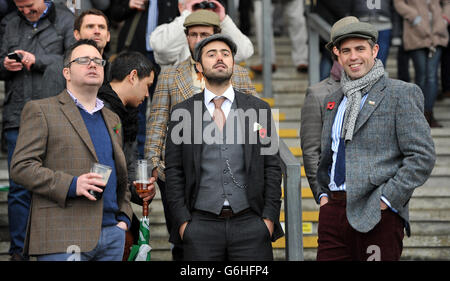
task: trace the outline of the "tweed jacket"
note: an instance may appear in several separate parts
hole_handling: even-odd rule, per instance
[[[91,201],[83,196],[68,198],[67,194],[73,178],[89,172],[92,165],[98,161],[93,144],[78,108],[68,92],[64,91],[57,96],[28,102],[25,106],[21,116],[21,121],[18,138],[11,165],[11,176],[14,181],[31,191],[32,198],[24,252],[33,255],[57,253],[65,253],[72,244],[78,247],[82,253],[92,250],[97,244],[100,236],[103,212],[103,198],[99,201]],[[119,214],[125,214],[131,222],[132,212],[130,201],[130,192],[127,187],[127,170],[125,158],[122,149],[122,131],[116,133],[113,128],[121,123],[118,116],[105,107],[101,111],[110,135],[114,153],[117,177],[117,202],[119,209]]]
[[[164,69],[158,78],[158,82],[156,88],[153,98],[148,122],[147,123],[147,135],[145,147],[145,158],[150,160],[151,169],[158,167],[159,178],[165,180],[164,169],[164,160],[165,142],[167,130],[167,126],[169,122],[169,115],[173,106],[180,102],[185,100],[195,94],[192,80],[190,64],[190,58],[175,66],[170,66]],[[232,79],[232,84],[235,89],[246,94],[256,95],[255,89],[249,77],[246,69],[235,64]]]
[[[324,100],[326,96],[335,92],[340,88],[340,82],[330,77],[318,83],[307,88],[305,100],[301,112],[301,120],[300,137],[303,156],[303,163],[308,182],[317,203],[319,203],[319,197],[316,180],[316,174],[319,161],[322,129],[322,122],[325,110]]]
[[[408,203],[415,189],[424,184],[430,175],[435,163],[435,150],[429,127],[423,113],[423,94],[418,86],[398,80],[382,77],[372,88],[357,118],[354,131],[353,139],[345,143],[347,207],[346,211],[348,221],[355,230],[365,233],[370,231],[381,219],[380,201],[382,194],[390,203],[392,208],[396,209],[405,222],[406,234],[410,236]],[[323,124],[320,161],[317,173],[318,193],[329,193],[328,185],[330,181],[328,171],[332,162],[331,139],[331,129],[340,103],[343,97],[343,93],[341,89],[325,98],[325,104],[335,104],[327,108],[324,115]]]
[[[259,98],[241,93],[235,90],[235,98],[237,109],[242,110],[245,114],[252,110],[256,112],[255,116],[245,115],[238,115],[244,131],[244,159],[247,182],[246,192],[250,208],[257,214],[263,218],[267,218],[274,222],[274,231],[271,238],[273,242],[284,235],[279,219],[281,204],[281,170],[278,147],[278,137],[271,118],[271,111],[269,105]],[[169,125],[168,136],[176,135],[174,128],[179,128],[180,123],[188,125],[183,127],[179,135],[183,135],[183,141],[176,144],[171,137],[167,138],[166,194],[167,200],[174,224],[170,234],[170,241],[174,243],[181,242],[178,230],[182,223],[191,220],[191,213],[194,209],[197,198],[201,176],[201,169],[203,138],[202,113],[207,110],[204,101],[204,91],[174,106],[173,112],[178,109],[182,112],[188,112],[189,120],[184,119],[186,115],[177,117],[173,113]],[[255,121],[259,123],[266,129],[267,135],[263,138],[252,135]],[[270,152],[264,153],[265,148],[269,148]],[[252,136],[255,136],[256,141],[252,142]],[[184,136],[190,136],[185,139]]]

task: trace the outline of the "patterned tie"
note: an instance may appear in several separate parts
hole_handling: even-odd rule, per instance
[[[212,100],[215,106],[215,108],[213,114],[213,119],[217,125],[220,130],[222,131],[224,125],[226,120],[225,115],[221,108],[222,105],[226,98],[224,97],[217,97],[219,98],[215,98]]]
[[[335,182],[337,187],[341,186],[345,181],[345,140],[344,138],[340,138],[337,154],[335,166],[335,170],[334,179]]]

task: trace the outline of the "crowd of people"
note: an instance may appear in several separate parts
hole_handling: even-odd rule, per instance
[[[268,153],[278,140],[268,104],[258,98],[247,68],[238,65],[254,55],[254,47],[250,39],[249,13],[253,7],[256,23],[261,19],[261,1],[239,1],[240,25],[227,14],[227,1],[211,0],[109,0],[95,1],[0,0],[0,79],[5,81],[2,138],[7,150],[10,175],[8,210],[11,260],[26,260],[33,256],[42,261],[69,260],[68,247],[77,246],[83,260],[126,260],[131,245],[137,241],[139,223],[129,203],[151,202],[158,188],[161,194],[174,260],[273,260],[272,242],[284,235],[279,219],[281,204],[281,168],[278,150]],[[434,165],[435,155],[429,127],[441,127],[432,114],[439,91],[439,65],[441,70],[442,98],[450,97],[449,52],[450,0],[382,0],[374,7],[361,0],[334,1],[317,0],[311,9],[332,24],[329,40],[321,42],[321,83],[308,87],[301,118],[301,143],[306,174],[315,199],[320,206],[318,260],[367,260],[367,246],[375,244],[382,249],[381,260],[399,260],[402,250],[403,230],[409,235],[408,203],[413,191],[428,178]],[[292,44],[292,60],[297,72],[308,72],[307,27],[303,0],[273,0],[273,6],[281,5],[288,24],[288,34]],[[135,166],[138,159],[148,159],[149,186],[145,193],[135,191]],[[385,69],[391,43],[401,36],[398,54],[398,75],[403,81],[388,78]],[[89,171],[95,162],[113,168],[106,184],[98,174]],[[120,27],[116,49],[110,49],[112,25]],[[409,83],[409,68],[403,69],[409,58],[413,61],[416,85]],[[257,47],[261,54],[262,28],[256,24]],[[262,64],[249,67],[256,73],[262,72]],[[277,71],[276,57],[273,52],[272,71]],[[104,194],[100,200],[93,196],[92,191]]]

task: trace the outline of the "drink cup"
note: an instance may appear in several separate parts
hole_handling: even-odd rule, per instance
[[[149,182],[148,177],[148,167],[147,160],[138,160],[137,162],[136,177],[136,191],[139,193],[143,193],[148,191]]]
[[[106,165],[101,164],[97,163],[94,163],[90,171],[92,173],[96,173],[102,176],[102,177],[101,181],[106,185],[104,186],[96,186],[104,190],[109,179],[112,169],[112,168]],[[88,192],[98,200],[102,199],[103,192],[98,192],[91,190]]]

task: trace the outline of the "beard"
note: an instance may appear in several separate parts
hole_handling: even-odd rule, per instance
[[[233,69],[231,67],[231,69],[227,67],[227,68],[222,71],[213,72],[212,69],[204,70],[203,74],[209,84],[216,85],[221,85],[229,83],[230,80],[233,73]],[[216,66],[215,64],[213,68]]]

